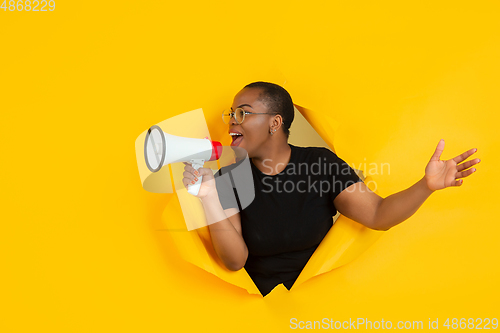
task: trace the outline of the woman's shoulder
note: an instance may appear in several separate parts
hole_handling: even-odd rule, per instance
[[[292,145],[290,144],[291,148],[295,150],[296,151],[297,159],[299,160],[303,160],[305,159],[318,157],[333,158],[337,157],[337,155],[329,148],[321,146],[300,146]]]

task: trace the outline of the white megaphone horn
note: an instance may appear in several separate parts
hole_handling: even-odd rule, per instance
[[[183,137],[172,135],[165,132],[157,125],[154,125],[149,128],[145,138],[144,149],[144,154],[146,165],[151,172],[158,172],[161,168],[164,165],[176,162],[190,162],[193,168],[197,170],[204,165],[205,161],[211,161],[219,159],[222,153],[222,146],[220,142],[207,139],[199,139]],[[192,194],[196,196],[199,192],[203,176],[199,176],[195,184],[188,185],[188,193]]]

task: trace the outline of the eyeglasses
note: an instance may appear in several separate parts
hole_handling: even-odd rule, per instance
[[[245,117],[245,115],[250,114],[265,114],[269,115],[278,114],[277,112],[271,113],[261,113],[251,112],[247,111],[242,108],[238,108],[234,111],[230,110],[224,110],[222,113],[222,117],[223,121],[225,124],[229,124],[231,118],[234,117],[237,123],[240,124],[244,121]]]

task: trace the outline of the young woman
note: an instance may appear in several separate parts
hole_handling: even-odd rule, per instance
[[[216,181],[217,177],[231,170],[230,166],[221,168],[215,176],[209,168],[201,168],[197,171],[186,162],[183,183],[186,187],[197,180],[197,176],[203,175],[202,183],[198,196],[201,200],[208,220],[212,243],[217,254],[227,268],[235,271],[244,267],[264,297],[280,282],[290,289],[311,256],[333,224],[333,217],[337,211],[355,221],[375,230],[387,230],[412,216],[428,197],[436,190],[452,186],[461,186],[462,179],[476,171],[472,166],[481,161],[476,159],[461,163],[478,149],[471,149],[452,159],[445,161],[439,160],[445,144],[440,141],[425,170],[425,175],[416,183],[407,189],[383,198],[372,192],[345,162],[329,149],[318,147],[299,147],[288,143],[289,129],[294,118],[293,102],[287,91],[278,85],[266,82],[254,82],[244,87],[234,98],[231,110],[223,116],[233,140],[231,145],[245,149],[249,156],[255,189],[255,197],[250,205],[242,209],[235,190],[236,200],[229,200]]]

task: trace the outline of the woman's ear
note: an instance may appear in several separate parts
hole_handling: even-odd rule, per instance
[[[272,118],[271,125],[270,127],[274,129],[274,128],[278,130],[281,125],[282,125],[283,119],[281,115],[280,114],[276,114],[274,118]]]

